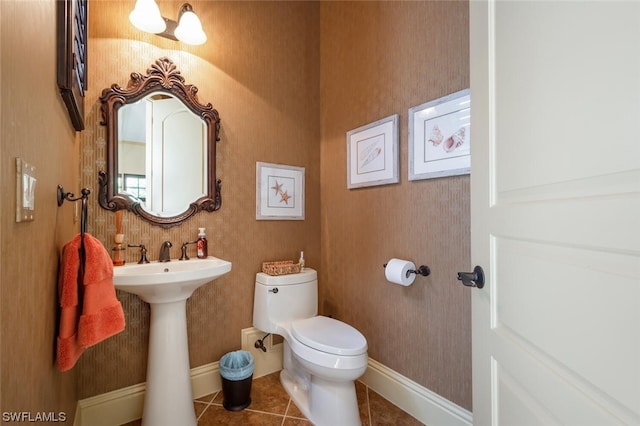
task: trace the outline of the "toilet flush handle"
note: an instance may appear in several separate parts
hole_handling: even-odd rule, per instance
[[[273,293],[276,294],[277,294],[279,290],[278,289],[277,287],[269,290],[268,291]]]

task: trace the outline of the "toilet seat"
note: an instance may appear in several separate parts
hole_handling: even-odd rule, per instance
[[[349,356],[360,355],[367,352],[367,343],[365,338],[358,330],[351,326],[340,321],[324,316],[317,316],[315,317],[293,321],[291,324],[291,334],[296,340],[305,345],[316,350],[335,355]]]

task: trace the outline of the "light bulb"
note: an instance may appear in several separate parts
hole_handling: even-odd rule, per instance
[[[202,29],[202,26],[200,20],[194,12],[190,10],[185,10],[180,17],[179,23],[175,31],[176,38],[185,43],[193,45],[199,45],[204,43],[207,39],[206,35]]]
[[[160,13],[158,6],[154,0],[137,0],[133,11],[130,13],[129,18],[130,22],[137,28],[143,31],[151,33],[160,33],[166,30],[166,24]]]

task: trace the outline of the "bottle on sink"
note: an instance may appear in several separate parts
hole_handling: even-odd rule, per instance
[[[208,245],[206,236],[205,232],[205,228],[199,228],[199,232],[197,242],[197,257],[201,259],[207,258],[208,256]]]

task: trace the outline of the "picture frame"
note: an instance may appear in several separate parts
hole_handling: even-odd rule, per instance
[[[432,101],[410,108],[408,116],[409,120],[409,159],[408,176],[409,180],[419,180],[469,174],[471,170],[471,164],[470,116],[471,110],[470,89],[465,89]]]
[[[301,167],[261,162],[256,162],[256,220],[304,220],[305,216],[305,168]]]
[[[85,130],[84,115],[85,110],[84,97],[87,87],[87,58],[88,26],[88,0],[56,0],[56,9],[57,67],[56,66],[57,83],[61,96],[68,111],[73,128],[77,131]]]
[[[346,136],[347,156],[347,185],[348,189],[399,183],[399,137],[398,130],[399,114],[394,114],[347,132]]]

